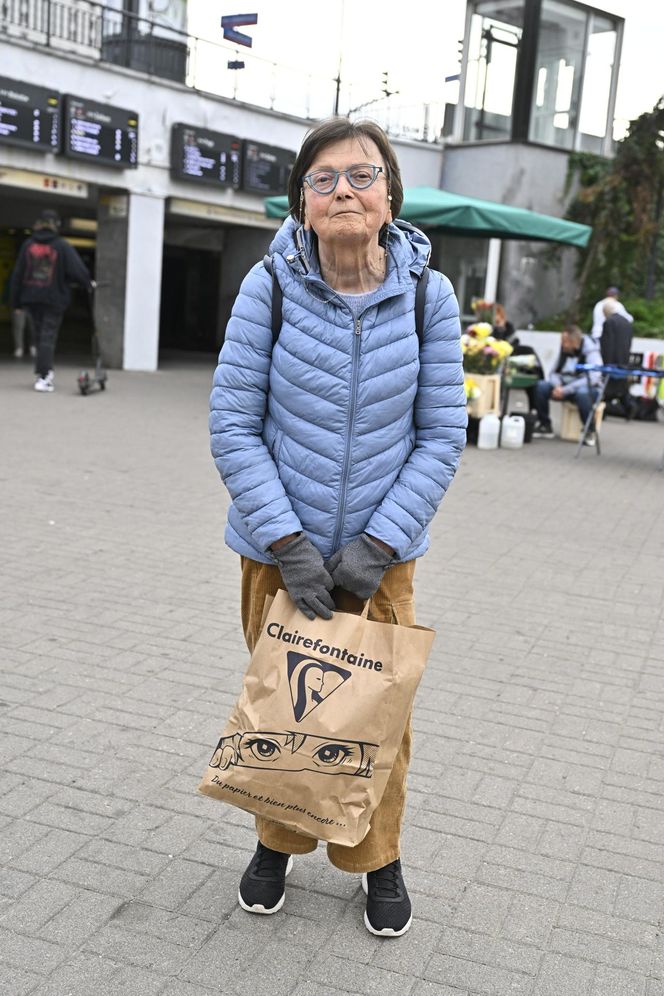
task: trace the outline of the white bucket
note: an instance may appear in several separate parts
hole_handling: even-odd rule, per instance
[[[523,447],[525,432],[525,421],[523,417],[515,415],[510,415],[503,418],[502,423],[500,440],[502,448],[509,449],[514,449]]]
[[[486,414],[480,420],[478,438],[478,449],[497,449],[500,432],[500,418],[495,414]]]

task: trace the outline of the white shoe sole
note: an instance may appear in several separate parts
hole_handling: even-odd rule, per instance
[[[238,889],[238,901],[242,909],[248,912],[264,915],[271,915],[279,911],[285,903],[285,890],[275,906],[271,908],[267,908],[261,904],[248,905],[243,899]],[[286,867],[285,876],[288,876],[293,866],[293,858],[291,854]]]
[[[399,937],[405,934],[410,928],[412,924],[412,914],[404,927],[397,931],[390,928],[385,928],[379,931],[371,925],[365,909],[364,918],[364,923],[369,932],[376,936],[387,937]],[[363,873],[362,878],[362,887],[365,895],[368,895],[368,884],[367,873]]]

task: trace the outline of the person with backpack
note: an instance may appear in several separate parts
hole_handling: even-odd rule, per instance
[[[54,355],[58,334],[64,313],[70,301],[70,283],[76,283],[89,292],[94,284],[86,267],[76,250],[59,234],[60,220],[55,211],[45,208],[33,226],[33,234],[22,246],[11,278],[10,303],[15,313],[26,309],[32,325],[36,350],[35,372],[38,376],[33,389],[42,392],[54,392]]]
[[[455,473],[465,443],[467,422],[458,305],[448,278],[428,267],[431,246],[423,232],[396,221],[403,202],[403,187],[395,152],[379,125],[335,117],[315,127],[305,138],[291,172],[288,189],[290,214],[270,245],[270,256],[253,267],[243,281],[228,324],[211,395],[210,429],[213,458],[232,498],[224,539],[241,558],[241,618],[250,652],[258,640],[266,598],[285,588],[306,617],[330,619],[335,609],[359,612],[367,599],[369,620],[414,625],[413,579],[416,561],[429,547],[428,527]],[[400,838],[411,744],[409,721],[380,806],[373,812],[369,834],[355,847],[328,844],[328,857],[338,869],[362,875],[367,901],[364,922],[371,933],[389,938],[408,931],[413,915],[400,864]],[[254,913],[276,913],[283,905],[291,855],[314,851],[318,842],[275,821],[257,817],[258,847],[239,884],[241,908]]]

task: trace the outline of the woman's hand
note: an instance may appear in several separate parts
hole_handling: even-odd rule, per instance
[[[335,584],[324,565],[322,555],[304,534],[300,533],[294,537],[283,537],[272,545],[271,549],[289,594],[296,606],[312,621],[318,616],[330,620],[335,606],[330,593]]]
[[[365,600],[371,597],[379,586],[383,576],[393,559],[395,550],[379,540],[362,534],[355,540],[343,547],[332,556],[326,565],[335,585],[354,594],[359,598]]]

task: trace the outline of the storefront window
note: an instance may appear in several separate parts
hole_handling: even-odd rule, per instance
[[[475,318],[472,308],[472,300],[483,297],[485,288],[489,240],[485,238],[475,238],[455,236],[428,231],[432,244],[432,262],[435,267],[441,269],[452,282],[459,305],[463,325],[474,322]]]

